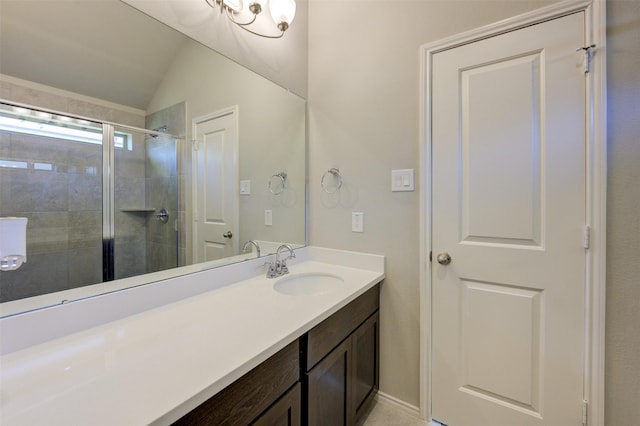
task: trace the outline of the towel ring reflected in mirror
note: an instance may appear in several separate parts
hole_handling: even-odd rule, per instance
[[[268,184],[269,190],[272,194],[277,195],[281,194],[284,190],[287,177],[287,173],[283,171],[270,176]]]
[[[323,191],[329,194],[335,193],[339,191],[342,185],[342,177],[338,168],[332,168],[323,174],[321,181],[321,186]]]

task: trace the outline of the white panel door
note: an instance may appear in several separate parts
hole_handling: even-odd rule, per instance
[[[224,114],[195,120],[194,132],[197,142],[195,146],[196,170],[194,202],[195,207],[194,222],[194,257],[196,262],[210,261],[238,254],[237,234],[238,224],[238,154],[235,113],[229,112]]]
[[[586,81],[583,69],[584,54],[575,50],[584,46],[584,16],[581,12],[433,54],[432,73],[432,417],[449,426],[558,426],[581,425],[585,352],[585,279],[586,255],[583,240],[585,223]],[[448,265],[442,255],[446,253],[452,258]]]

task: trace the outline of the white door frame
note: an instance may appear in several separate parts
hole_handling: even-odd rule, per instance
[[[239,140],[240,140],[238,119],[239,115],[239,107],[235,105],[204,115],[192,118],[192,138],[195,142],[192,146],[192,169],[191,180],[193,188],[197,187],[198,170],[197,135],[197,126],[202,123],[231,114],[233,117],[236,140],[234,156],[236,160],[234,186],[231,190],[235,197],[235,201],[233,207],[234,225],[231,231],[236,239],[239,237],[239,174]],[[192,255],[194,260],[198,258],[198,244],[197,237],[200,214],[198,211],[198,194],[193,191],[192,198],[192,210],[194,214],[192,218]]]
[[[584,398],[588,402],[586,415],[590,426],[604,426],[605,278],[606,216],[606,77],[605,13],[606,0],[567,0],[547,7],[421,46],[420,94],[420,205],[420,414],[423,419],[431,420],[431,391],[430,387],[431,365],[431,307],[432,301],[431,264],[429,257],[431,250],[431,117],[431,75],[433,55],[445,50],[575,12],[585,11],[587,45],[595,44],[587,86],[587,98],[590,103],[591,115],[586,121],[589,128],[585,130],[588,139],[587,156],[587,196],[586,217],[590,232],[589,249],[587,253],[585,325],[586,333]]]

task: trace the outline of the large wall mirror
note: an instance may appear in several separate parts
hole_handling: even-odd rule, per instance
[[[0,7],[0,113],[0,217],[27,217],[27,262],[15,271],[0,271],[0,317],[241,261],[258,256],[273,253],[280,244],[306,245],[306,187],[306,100],[118,0],[84,1],[51,0],[43,1],[2,0]],[[103,201],[105,160],[113,176],[111,210],[107,210]],[[104,257],[104,226],[110,227],[113,237],[110,259]],[[20,130],[17,122],[32,122],[41,129],[38,133]],[[113,140],[110,160],[100,140]],[[80,137],[64,136],[69,129],[89,135]],[[105,269],[111,268],[111,277],[105,281]],[[96,143],[89,142],[92,133],[98,134]]]

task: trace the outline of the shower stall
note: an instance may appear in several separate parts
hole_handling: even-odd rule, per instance
[[[178,138],[165,132],[166,127],[157,126],[155,131],[61,115],[3,102],[0,106],[0,217],[24,217],[28,219],[26,236],[27,260],[18,270],[0,272],[0,302],[6,302],[172,268],[179,266],[179,239],[180,235]]]

